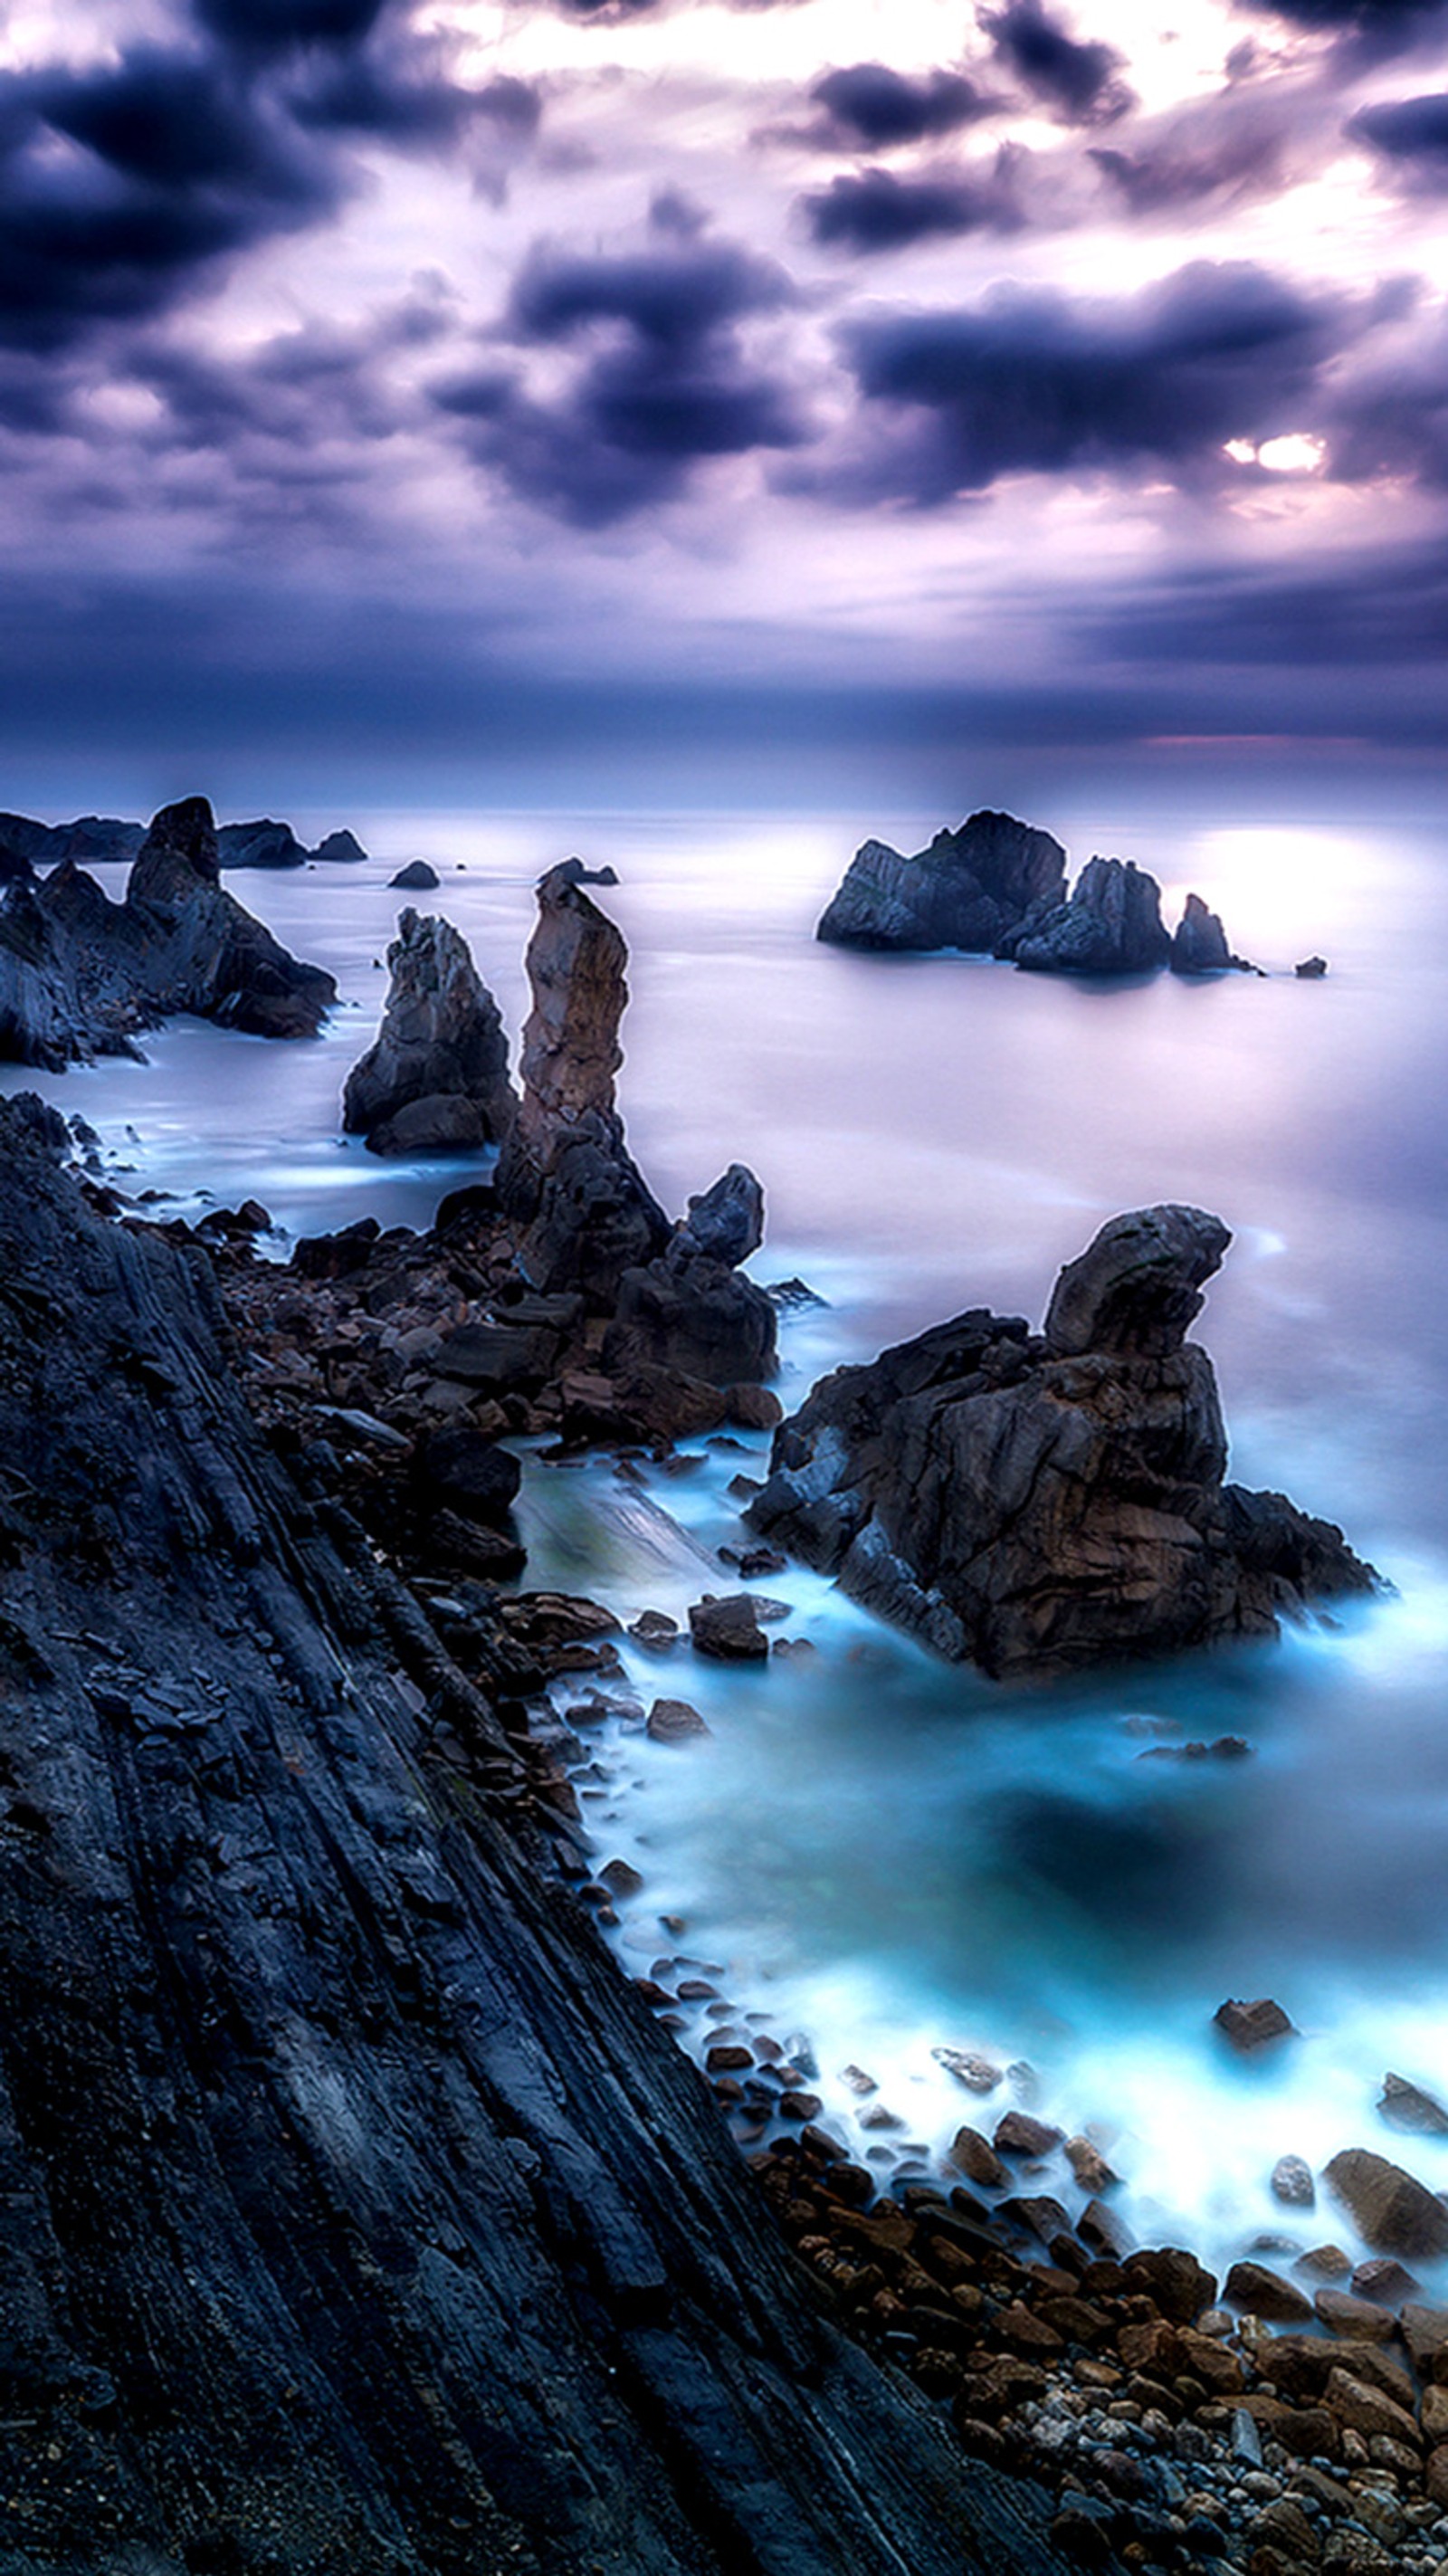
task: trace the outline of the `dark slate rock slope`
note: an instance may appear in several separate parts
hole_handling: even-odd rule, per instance
[[[1051,2569],[1036,2503],[954,2452],[930,2409],[835,2336],[769,2222],[702,2086],[482,1784],[429,1752],[433,1718],[485,1750],[494,1719],[342,1511],[313,1505],[258,1434],[228,1367],[223,1316],[205,1258],[98,1222],[54,1167],[55,1115],[23,1101],[0,1108],[0,2184],[0,2567],[7,2576],[494,2576],[951,2576]]]

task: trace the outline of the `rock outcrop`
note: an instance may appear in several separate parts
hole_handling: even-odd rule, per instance
[[[370,1152],[392,1156],[474,1149],[505,1140],[517,1114],[517,1099],[508,1075],[507,1041],[496,1003],[477,974],[466,940],[450,922],[408,908],[400,916],[397,936],[387,949],[391,980],[378,1038],[348,1073],[343,1096],[343,1129],[363,1136]]]
[[[602,1364],[609,1374],[625,1372],[636,1363],[656,1362],[720,1388],[755,1383],[774,1371],[776,1351],[777,1310],[767,1294],[737,1270],[763,1240],[763,1194],[757,1178],[744,1166],[735,1163],[706,1194],[690,1199],[688,1216],[674,1232],[662,1257],[625,1272],[619,1284],[615,1315],[603,1345]]]
[[[521,1228],[520,1261],[540,1292],[579,1288],[598,1311],[612,1311],[624,1272],[649,1263],[667,1244],[670,1225],[628,1152],[613,1081],[622,1060],[618,1030],[627,999],[625,942],[617,928],[593,903],[566,864],[547,873],[538,887],[539,918],[526,955],[533,1007],[522,1036],[522,1105],[496,1175],[499,1203]]]
[[[1113,1219],[1057,1281],[1043,1335],[978,1308],[822,1382],[775,1436],[769,1481],[745,1514],[753,1528],[838,1577],[844,1589],[953,1657],[972,1660],[996,1677],[1048,1674],[1266,1633],[1316,1598],[1370,1589],[1376,1580],[1331,1524],[1305,1516],[1284,1498],[1225,1484],[1227,1448],[1213,1369],[1204,1349],[1182,1338],[1231,1237],[1214,1215],[1167,1205]]]
[[[926,849],[908,858],[876,839],[859,849],[842,883],[818,924],[816,938],[829,943],[867,949],[930,950],[945,947],[992,952],[1030,915],[1062,901],[1065,893],[1065,853],[1051,835],[1002,813],[981,810],[955,831],[940,831]]]
[[[1210,910],[1197,894],[1188,893],[1181,921],[1172,937],[1169,962],[1173,973],[1185,975],[1224,972],[1240,966],[1242,962],[1233,956],[1220,916]]]
[[[417,858],[405,864],[389,881],[390,888],[405,891],[428,891],[436,889],[441,882],[437,872],[425,859]]]
[[[70,858],[80,864],[126,862],[134,857],[146,835],[144,824],[111,817],[88,816],[53,826],[14,813],[0,812],[0,844],[28,860],[34,868],[48,867]]]
[[[1021,968],[1042,973],[1109,974],[1152,972],[1168,963],[1172,943],[1160,916],[1160,889],[1155,879],[1131,861],[1093,857],[1079,873],[1069,899],[1033,917],[1027,927],[1003,948]]]
[[[276,2576],[467,2576],[485,2566],[562,2576],[1054,2576],[1046,2499],[964,2458],[936,2410],[842,2339],[782,2244],[706,2090],[550,1872],[545,1848],[487,1783],[512,1763],[486,1682],[475,1687],[345,1513],[311,1497],[255,1428],[231,1374],[206,1260],[94,1219],[46,1156],[46,1113],[0,1105],[0,1298],[8,1323],[0,1406],[6,1599],[0,1630],[0,2089],[7,2253],[0,2271],[0,2477],[7,2570],[248,2569]],[[526,1655],[501,1632],[495,1652],[513,1690]]]
[[[327,972],[297,960],[220,886],[215,827],[206,800],[192,799],[158,812],[134,859],[124,901],[115,904],[71,856],[62,857],[44,880],[26,870],[9,874],[0,892],[0,1057],[56,1069],[73,1060],[133,1047],[138,1034],[170,1014],[187,1011],[254,1034],[283,1037],[313,1036],[337,993]]]

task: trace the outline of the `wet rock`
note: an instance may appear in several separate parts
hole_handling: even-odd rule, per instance
[[[478,977],[466,941],[450,922],[408,908],[400,915],[398,935],[387,950],[391,981],[378,1038],[348,1073],[343,1094],[343,1129],[363,1135],[370,1151],[392,1156],[467,1149],[501,1141],[510,1130],[518,1107],[507,1070],[507,1043],[497,1006]]]
[[[778,1397],[771,1389],[755,1384],[733,1384],[728,1389],[727,1418],[736,1428],[749,1431],[766,1431],[775,1429],[783,1418],[783,1407]],[[731,1481],[731,1490],[742,1500],[750,1499],[762,1488],[758,1480],[739,1478]]]
[[[1274,2323],[1294,2323],[1310,2321],[1313,2315],[1312,2302],[1292,2284],[1266,2267],[1251,2261],[1239,2261],[1230,2267],[1222,2293],[1225,2302]]]
[[[978,2188],[1003,2190],[1009,2181],[1007,2168],[983,2134],[970,2126],[962,2126],[956,2133],[949,2150],[949,2162]]]
[[[746,1593],[719,1597],[706,1594],[700,1602],[690,1606],[688,1613],[691,1641],[695,1651],[712,1659],[731,1662],[760,1660],[768,1656],[768,1641],[759,1624],[754,1599]]]
[[[655,1650],[666,1650],[678,1643],[681,1633],[678,1622],[667,1614],[647,1607],[629,1624],[628,1633],[640,1644]]]
[[[1302,2157],[1288,2153],[1278,2159],[1272,2170],[1270,2185],[1273,2196],[1284,2205],[1306,2208],[1315,2206],[1315,2186],[1310,2166]]]
[[[425,859],[417,858],[403,866],[389,881],[391,889],[407,891],[428,891],[436,889],[441,881],[437,872]]]
[[[646,1723],[646,1732],[651,1740],[666,1744],[675,1744],[708,1735],[710,1731],[704,1720],[691,1704],[678,1699],[657,1699],[651,1708]]]
[[[1003,2079],[1001,2068],[982,2053],[937,2045],[931,2052],[931,2056],[971,2092],[987,2094],[998,2088]]]
[[[1374,1578],[1328,1524],[1311,1520],[1284,1499],[1223,1484],[1227,1444],[1210,1359],[1182,1336],[1228,1235],[1218,1220],[1191,1208],[1157,1207],[1112,1221],[1059,1281],[1041,1340],[1021,1322],[973,1309],[860,1367],[836,1370],[776,1432],[768,1482],[744,1515],[756,1530],[838,1578],[843,1589],[949,1657],[972,1660],[997,1677],[1068,1670],[1275,1630],[1278,1619],[1317,1597],[1371,1588]]]
[[[1078,2136],[1066,2139],[1064,2152],[1077,2185],[1095,2197],[1116,2186],[1119,2178],[1096,2146],[1086,2137]]]
[[[608,1373],[624,1373],[639,1363],[665,1366],[720,1387],[756,1386],[775,1366],[777,1319],[773,1303],[751,1280],[704,1253],[692,1249],[687,1231],[679,1232],[661,1259],[625,1271],[618,1284],[614,1319],[603,1341],[602,1365]]]
[[[1004,2156],[1031,2158],[1044,2157],[1063,2142],[1064,2132],[1020,2109],[1014,2108],[1004,2114],[993,2132],[993,2143],[997,2153]]]
[[[1259,1998],[1253,2000],[1229,1999],[1220,2006],[1213,2017],[1215,2026],[1238,2054],[1250,2054],[1287,2037],[1297,2035],[1286,2011],[1272,1998]]]
[[[1338,2423],[1366,2438],[1382,2434],[1405,2445],[1416,2458],[1422,2448],[1419,2428],[1412,2413],[1389,2398],[1379,2388],[1335,2366],[1329,2371],[1324,2392],[1325,2403]]]
[[[973,813],[957,831],[941,831],[925,850],[908,859],[877,840],[864,843],[817,927],[816,938],[829,943],[871,950],[929,950],[944,947],[993,952],[1035,911],[1048,911],[1065,893],[1065,853],[1050,835],[995,811]]]
[[[703,1255],[732,1270],[760,1248],[764,1235],[764,1198],[760,1183],[747,1166],[734,1162],[707,1192],[689,1198],[687,1213],[674,1240],[686,1237],[690,1253]]]
[[[597,1370],[569,1372],[561,1381],[561,1429],[565,1443],[609,1441],[617,1445],[657,1447],[712,1432],[726,1419],[726,1400],[718,1388],[677,1368],[637,1359],[611,1376]],[[673,1465],[683,1469],[695,1462],[677,1461]]]
[[[1351,2277],[1353,2289],[1359,2299],[1373,2303],[1387,2310],[1397,2310],[1423,2286],[1404,2266],[1393,2257],[1377,2256],[1355,2266]]]
[[[635,1866],[615,1856],[598,1871],[599,1879],[615,1898],[629,1898],[642,1892],[646,1883],[642,1873]]]
[[[1433,2371],[1438,2356],[1448,2350],[1448,2307],[1409,2301],[1404,2305],[1399,2322],[1401,2331],[1416,2369],[1425,2376]]]
[[[1107,975],[1150,971],[1168,964],[1172,946],[1160,915],[1160,889],[1155,879],[1130,861],[1093,857],[1081,871],[1068,899],[1028,925],[1009,950],[1018,966],[1029,971]]]
[[[1334,2336],[1356,2340],[1387,2342],[1395,2332],[1395,2321],[1390,2308],[1337,2289],[1326,2287],[1315,2292],[1313,2307],[1318,2319]]]
[[[1130,2255],[1123,2266],[1127,2286],[1151,2298],[1165,2318],[1182,2325],[1191,2325],[1202,2312],[1216,2303],[1217,2281],[1188,2250],[1179,2248],[1144,2249]]]
[[[1375,2250],[1414,2259],[1432,2259],[1448,2250],[1448,2209],[1420,2182],[1388,2160],[1367,2149],[1348,2149],[1334,2156],[1325,2169],[1325,2182],[1350,2212],[1362,2237]]]
[[[1448,2113],[1440,2102],[1421,2088],[1390,2070],[1384,2077],[1382,2094],[1377,2106],[1380,2116],[1390,2125],[1411,2134],[1432,2135],[1448,2134]]]

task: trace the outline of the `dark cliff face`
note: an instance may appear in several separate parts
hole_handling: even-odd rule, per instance
[[[540,2576],[959,2576],[1048,2570],[1036,2508],[946,2447],[929,2410],[835,2338],[772,2232],[702,2086],[490,1795],[484,1771],[432,1750],[437,1721],[485,1755],[495,1720],[343,1512],[308,1500],[258,1434],[233,1381],[207,1261],[94,1220],[50,1161],[55,1115],[18,1102],[0,1110],[0,1977],[0,2174],[7,2228],[0,2287],[0,2564],[9,2576],[180,2576],[221,2569],[247,2576],[462,2576],[504,2567]]]
[[[991,951],[1030,915],[1065,899],[1065,853],[1050,834],[996,811],[972,814],[957,831],[940,831],[926,849],[907,858],[879,841],[864,843],[817,927],[817,938],[828,943],[868,949],[931,950],[944,947]]]
[[[1112,1220],[1058,1280],[1042,1336],[979,1308],[821,1383],[776,1435],[769,1481],[746,1514],[754,1528],[838,1577],[850,1594],[922,1636],[939,1651],[1001,1677],[1033,1677],[1267,1633],[1314,1598],[1370,1588],[1374,1579],[1331,1524],[1308,1517],[1279,1495],[1254,1495],[1223,1483],[1228,1452],[1213,1369],[1205,1350],[1182,1339],[1231,1237],[1218,1219],[1196,1209],[1162,1206]]]

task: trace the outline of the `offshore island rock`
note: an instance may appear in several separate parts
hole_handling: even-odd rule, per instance
[[[992,952],[1029,916],[1064,900],[1066,855],[1051,835],[997,811],[979,811],[955,831],[939,831],[926,849],[908,858],[876,839],[864,843],[816,928],[819,941],[858,948],[921,951],[949,947]]]
[[[220,886],[215,822],[204,798],[160,810],[134,858],[124,902],[114,903],[69,855],[45,879],[7,870],[0,909],[0,1056],[59,1070],[66,1062],[133,1047],[136,1034],[175,1012],[188,1012],[254,1034],[281,1037],[314,1036],[337,991],[331,975],[294,958]]]
[[[1168,964],[1172,943],[1160,916],[1160,890],[1155,879],[1131,861],[1093,857],[1079,874],[1070,897],[1034,921],[1005,953],[1013,954],[1018,967],[1039,972],[1103,974],[1150,972]]]
[[[517,1115],[517,1101],[508,1074],[506,1037],[495,1001],[478,976],[465,938],[450,922],[407,908],[400,915],[398,935],[387,950],[392,979],[377,1040],[348,1073],[343,1096],[343,1129],[364,1135],[368,1150],[386,1157],[468,1149],[504,1141]]]
[[[1276,1631],[1279,1618],[1320,1597],[1372,1589],[1376,1579],[1331,1524],[1307,1517],[1284,1498],[1225,1484],[1227,1445],[1211,1359],[1183,1337],[1230,1237],[1220,1220],[1200,1210],[1167,1205],[1112,1219],[1058,1281],[1042,1337],[1023,1322],[975,1308],[860,1367],[841,1369],[821,1382],[775,1436],[769,1481],[744,1515],[753,1527],[839,1579],[845,1590],[953,1658],[972,1660],[994,1677],[1044,1675]]]
[[[499,1206],[521,1229],[518,1258],[526,1277],[543,1293],[579,1288],[596,1311],[612,1312],[625,1271],[649,1263],[668,1243],[670,1225],[628,1152],[623,1124],[615,1106],[614,1078],[623,1060],[617,1031],[627,1002],[626,946],[620,930],[592,903],[566,862],[545,875],[538,887],[539,917],[525,958],[533,1005],[522,1036],[522,1104],[496,1174]]]

